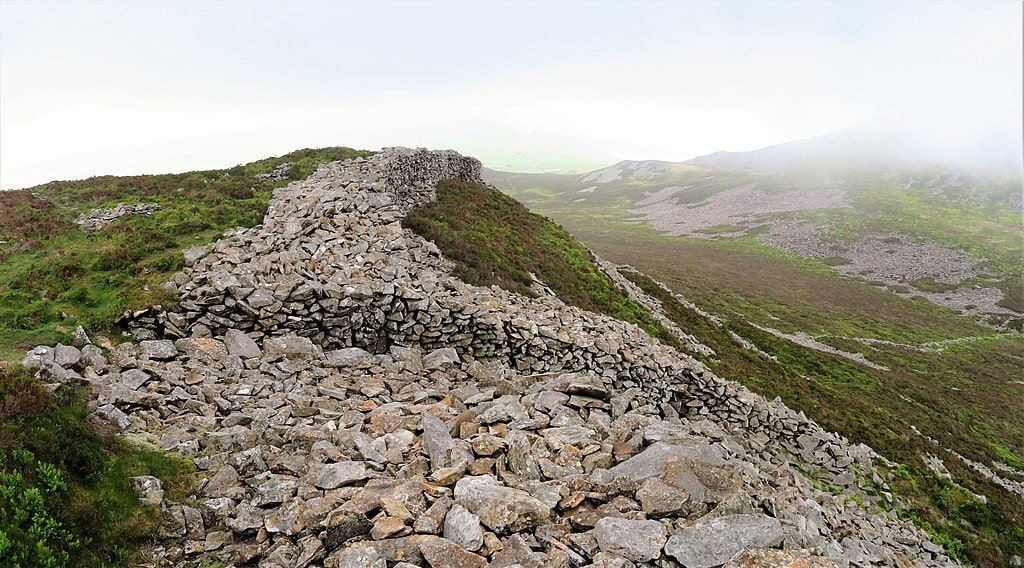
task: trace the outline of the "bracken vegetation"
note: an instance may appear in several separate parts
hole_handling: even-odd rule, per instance
[[[139,548],[153,540],[160,523],[160,510],[140,503],[128,477],[153,474],[161,479],[166,493],[180,499],[190,490],[192,466],[190,461],[162,452],[132,447],[111,434],[117,427],[95,422],[85,406],[84,392],[63,386],[51,394],[27,369],[11,366],[0,369],[0,565],[13,567],[84,567],[121,565],[140,560]]]
[[[515,200],[484,185],[450,180],[441,182],[436,189],[436,200],[410,212],[403,221],[403,225],[436,244],[447,258],[455,263],[455,275],[467,282],[482,286],[497,285],[511,291],[533,296],[534,276],[566,303],[636,324],[663,341],[673,343],[674,339],[647,311],[617,288],[595,263],[589,250],[549,219],[532,213]]]

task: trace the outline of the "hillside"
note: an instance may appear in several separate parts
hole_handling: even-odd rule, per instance
[[[720,153],[682,163],[649,161],[621,163],[583,175],[485,173],[488,180],[537,210],[573,228],[597,217],[649,225],[662,234],[708,240],[741,239],[824,262],[845,276],[863,280],[908,298],[922,297],[991,326],[1017,328],[1024,326],[1024,253],[1021,224],[1021,176],[1011,168],[967,168],[953,164],[899,158],[886,147],[860,135],[840,133],[745,153]]]
[[[300,151],[223,170],[122,177],[104,176],[75,181],[58,181],[22,190],[0,192],[0,323],[0,358],[11,359],[37,343],[68,342],[70,330],[80,324],[94,331],[109,331],[115,317],[125,310],[173,301],[162,285],[184,265],[181,250],[210,243],[231,227],[250,227],[261,220],[274,188],[309,175],[320,163],[370,154],[342,147]],[[114,212],[120,203],[156,205],[154,210],[110,219],[102,231],[90,231],[75,222],[91,215],[101,218],[105,212]]]
[[[962,171],[952,166],[887,158],[883,164],[838,153],[835,140],[807,152],[813,141],[744,154],[721,154],[685,163],[625,162],[581,176],[519,174],[485,171],[485,178],[535,211],[550,216],[608,260],[638,268],[639,274],[626,273],[659,299],[676,322],[717,354],[697,356],[717,373],[733,378],[768,396],[777,396],[816,420],[906,465],[917,481],[904,487],[924,519],[956,536],[980,565],[1002,563],[984,550],[1020,548],[1020,495],[1007,491],[1003,482],[1020,483],[1024,452],[1024,433],[1018,417],[1024,398],[1019,376],[1024,368],[1024,341],[1012,330],[1020,326],[1021,267],[1020,178],[995,171]],[[988,497],[988,512],[970,512],[942,497],[938,462],[958,483]]]
[[[229,232],[207,247],[189,248],[172,280],[177,302],[131,312],[120,320],[138,340],[101,351],[79,334],[78,347],[36,348],[25,360],[46,381],[87,386],[94,411],[117,423],[127,437],[188,458],[197,470],[191,495],[162,495],[156,478],[146,480],[145,498],[162,509],[165,542],[147,551],[152,562],[196,567],[212,563],[299,566],[451,566],[680,564],[702,566],[803,562],[947,565],[964,550],[947,534],[931,527],[933,538],[897,515],[907,505],[895,491],[906,470],[788,408],[717,376],[688,354],[660,343],[637,325],[568,305],[547,291],[564,289],[578,301],[673,335],[671,322],[652,297],[558,229],[479,183],[479,162],[453,153],[390,149],[367,158],[322,165],[308,179],[275,190],[261,224]],[[547,280],[529,264],[537,254],[566,264]],[[455,210],[462,201],[499,207],[500,215],[478,217]],[[527,294],[467,283],[454,275],[461,271],[482,285],[501,282]],[[682,348],[709,356],[712,351],[679,334]],[[514,232],[522,222],[539,229],[527,238]],[[404,222],[435,235],[435,243],[402,226]],[[949,485],[950,499],[970,495]],[[655,308],[645,316],[635,306]]]

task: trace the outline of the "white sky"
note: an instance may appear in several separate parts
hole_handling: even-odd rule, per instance
[[[409,2],[77,2],[0,0],[0,186],[6,189],[101,174],[155,173],[225,167],[301,148],[340,145],[372,149],[390,145],[469,147],[482,135],[494,146],[524,136],[570,137],[598,157],[682,160],[720,150],[749,150],[871,121],[927,126],[929,138],[958,144],[972,136],[1000,131],[1020,142],[1022,75],[1022,3],[1014,1],[784,2],[533,2],[529,1]]]

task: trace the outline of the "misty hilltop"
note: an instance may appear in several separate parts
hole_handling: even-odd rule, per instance
[[[850,130],[748,152],[720,152],[679,163],[656,161],[626,161],[579,176],[536,176],[488,171],[488,179],[535,208],[560,219],[560,214],[578,215],[587,211],[619,211],[624,221],[645,223],[665,234],[704,239],[754,238],[763,244],[807,258],[822,259],[843,275],[873,282],[899,294],[922,297],[998,326],[1019,326],[1023,305],[1021,230],[1022,197],[1020,167],[1007,163],[1000,154],[984,162],[943,160],[926,149],[868,130]]]

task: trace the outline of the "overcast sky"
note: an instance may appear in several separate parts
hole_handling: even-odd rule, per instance
[[[869,122],[928,126],[930,138],[954,143],[973,135],[1001,131],[1020,137],[1022,68],[1022,4],[1016,1],[788,2],[531,2],[526,0],[458,2],[76,2],[0,0],[0,186],[6,189],[100,174],[156,173],[225,167],[301,148],[340,145],[372,149],[392,145],[475,148],[488,137],[488,160],[499,160],[503,141],[549,138],[600,159],[645,158],[680,160],[720,150],[748,150]]]

